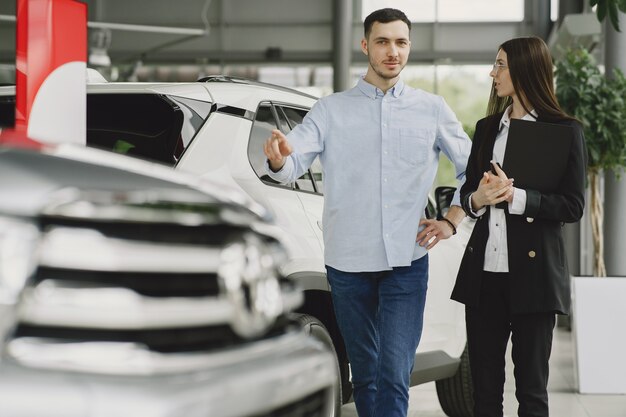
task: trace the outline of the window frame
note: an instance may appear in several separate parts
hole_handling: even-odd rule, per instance
[[[259,102],[252,122],[249,135],[246,155],[251,168],[259,180],[265,185],[279,188],[288,189],[293,191],[311,194],[322,195],[317,191],[317,185],[314,180],[310,169],[307,170],[313,191],[297,188],[296,182],[285,185],[282,184],[269,182],[261,178],[252,164],[250,156],[250,147],[256,116],[261,107],[269,107],[271,113],[274,119],[274,127],[282,131],[277,107],[283,106],[283,105],[308,112],[310,109],[303,106],[295,105],[291,103],[282,102],[278,102],[271,100],[264,100]],[[289,120],[281,109],[280,110],[290,128],[293,129],[293,127]]]
[[[286,103],[273,101],[274,106],[279,110],[284,117],[292,131],[296,126],[294,126],[284,110],[284,108],[290,108],[297,111],[303,111],[307,113],[312,109],[303,106],[295,105],[291,103]],[[310,166],[307,172],[312,182],[314,187],[314,193],[318,195],[323,195],[323,193],[320,189],[320,185],[316,181]],[[303,191],[310,192],[305,190],[299,190]]]

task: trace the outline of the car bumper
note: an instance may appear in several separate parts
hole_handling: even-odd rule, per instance
[[[6,361],[0,365],[0,415],[18,417],[62,416],[67,417],[108,417],[124,415],[134,415],[146,417],[202,416],[223,417],[264,416],[294,407],[306,402],[316,404],[320,416],[328,416],[334,404],[333,393],[337,377],[333,355],[322,346],[302,333],[298,332],[283,336],[275,349],[264,356],[255,356],[252,360],[242,356],[239,362],[226,365],[201,368],[194,372],[136,377],[44,370],[25,367]]]

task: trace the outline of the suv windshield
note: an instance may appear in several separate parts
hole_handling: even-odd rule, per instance
[[[208,117],[211,107],[211,103],[176,96],[153,94],[90,94],[87,98],[87,145],[164,163],[173,166]]]

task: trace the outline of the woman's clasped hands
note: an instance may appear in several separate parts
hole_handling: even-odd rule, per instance
[[[477,211],[488,205],[495,205],[501,202],[512,202],[514,193],[513,178],[508,178],[505,173],[495,161],[491,161],[493,172],[484,172],[477,189],[471,196],[472,208]]]

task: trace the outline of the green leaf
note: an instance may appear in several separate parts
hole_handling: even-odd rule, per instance
[[[598,3],[598,0],[590,0],[590,6],[593,7]]]
[[[588,169],[609,169],[626,166],[626,79],[621,73],[617,73],[609,79],[602,75],[590,54],[582,48],[567,50],[562,59],[556,62],[556,94],[561,105],[566,112],[578,118],[582,124],[589,155]]]
[[[608,6],[608,13],[611,24],[616,31],[621,32],[620,30],[619,23],[619,13],[618,9],[617,0],[613,1],[609,1]]]
[[[113,147],[113,151],[119,153],[123,154],[127,154],[129,150],[134,149],[135,145],[123,140],[117,140],[114,145]]]
[[[626,0],[618,0],[618,7],[621,12],[626,13]]]
[[[597,14],[597,18],[599,22],[603,22],[606,16],[607,12],[607,0],[599,0],[597,6],[596,12]]]

